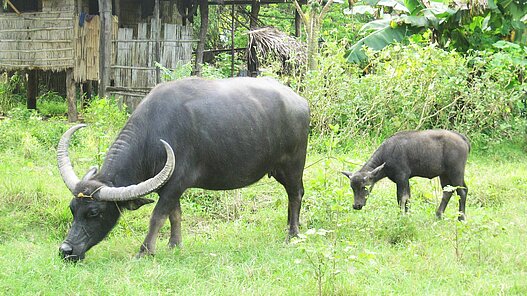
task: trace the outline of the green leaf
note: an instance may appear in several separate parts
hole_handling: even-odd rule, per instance
[[[421,1],[417,0],[404,0],[404,5],[406,6],[410,13],[410,15],[415,15],[423,9],[425,8]]]
[[[417,33],[423,29],[417,28],[404,24],[401,25],[394,28],[389,26],[378,30],[368,35],[360,40],[355,44],[351,48],[349,54],[348,52],[347,61],[353,63],[359,63],[368,59],[363,50],[363,46],[366,46],[374,50],[380,50],[391,44],[397,42],[401,42],[405,38],[409,36]]]
[[[429,27],[429,19],[423,16],[408,16],[401,19],[406,24],[408,24],[415,27]]]
[[[497,10],[498,8],[498,7],[495,2],[494,0],[489,0],[487,1],[489,9],[492,10]]]

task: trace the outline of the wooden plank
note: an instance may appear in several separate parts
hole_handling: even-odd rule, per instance
[[[37,70],[31,70],[28,72],[27,79],[27,108],[30,109],[36,109],[36,103],[37,105],[36,99],[38,95],[38,74]]]
[[[74,77],[73,72],[73,68],[70,68],[66,70],[66,89],[67,93],[66,97],[67,101],[68,109],[67,113],[69,122],[76,122],[78,119],[78,115],[76,105],[76,89]]]
[[[110,46],[112,38],[112,2],[104,0],[98,0],[100,13],[100,28],[99,51],[99,96],[104,97],[106,94],[106,87],[109,86],[110,78],[110,69],[111,59],[112,55]]]

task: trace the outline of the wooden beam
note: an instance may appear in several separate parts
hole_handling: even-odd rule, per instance
[[[200,26],[199,39],[196,51],[196,56],[195,63],[193,71],[193,75],[201,76],[201,73],[203,61],[203,55],[206,38],[207,30],[208,30],[209,14],[208,0],[199,0],[201,22]]]
[[[110,83],[110,75],[111,55],[112,33],[112,5],[111,1],[103,0],[98,0],[99,6],[100,25],[99,54],[99,96],[103,98],[106,94],[106,87],[108,87]]]
[[[155,31],[155,61],[159,63],[161,63],[161,54],[160,37],[161,31],[160,10],[160,5],[159,0],[155,0],[154,10],[155,28],[154,33]],[[156,76],[156,84],[159,84],[161,81],[161,77],[160,70],[157,66],[155,70]]]
[[[249,55],[247,55],[247,68],[248,76],[256,77],[258,72],[258,62],[257,57],[256,50],[255,46],[251,46]],[[252,0],[250,19],[250,29],[252,30],[256,28],[258,23],[260,7],[260,2],[256,0]]]
[[[37,105],[37,102],[36,102],[38,94],[38,70],[31,70],[28,72],[27,79],[27,108],[30,109],[36,109]]]
[[[295,27],[295,35],[296,37],[300,37],[301,35],[301,21],[302,23],[301,17],[297,9],[295,9],[295,23],[294,21]]]
[[[66,71],[66,97],[68,109],[67,113],[68,117],[68,122],[76,122],[78,119],[78,115],[76,105],[76,88],[73,71],[73,68],[68,68]]]
[[[236,31],[235,24],[235,6],[233,3],[231,6],[231,77],[234,77],[235,52],[234,35],[235,29]]]
[[[8,5],[12,8],[15,13],[17,13],[17,15],[20,15],[21,13],[11,2],[10,0],[6,0]]]

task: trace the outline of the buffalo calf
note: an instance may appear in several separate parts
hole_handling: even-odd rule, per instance
[[[415,176],[429,178],[439,177],[444,191],[441,202],[436,212],[437,218],[441,217],[454,191],[444,189],[448,185],[454,187],[460,197],[459,204],[459,220],[464,220],[465,214],[465,206],[468,189],[464,180],[465,167],[470,147],[467,137],[457,132],[445,130],[425,130],[423,131],[406,131],[397,133],[386,140],[382,144],[360,170],[354,173],[341,172],[350,179],[351,187],[354,193],[354,209],[359,210],[365,205],[366,199],[374,184],[383,178],[387,177],[397,185],[397,199],[401,210],[408,211],[407,202],[410,197],[409,179]]]

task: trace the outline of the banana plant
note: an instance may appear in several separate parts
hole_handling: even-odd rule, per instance
[[[489,35],[493,37],[487,43],[491,44],[499,40],[499,37],[513,34],[513,41],[520,41],[527,38],[524,33],[527,10],[527,5],[525,1],[511,0],[480,0],[470,1],[470,5],[457,0],[364,0],[348,10],[348,13],[368,13],[376,15],[378,18],[362,27],[360,33],[365,36],[352,46],[347,54],[347,61],[355,63],[359,63],[367,59],[363,47],[368,47],[374,50],[380,50],[392,43],[399,42],[412,35],[422,33],[427,30],[432,30],[432,37],[431,42],[436,42],[442,46],[449,45],[463,51],[477,44],[480,39],[471,42],[469,35],[474,32],[485,36]]]

